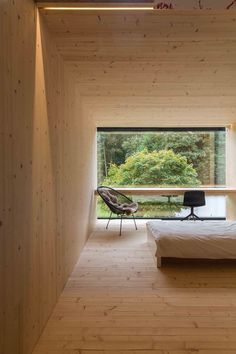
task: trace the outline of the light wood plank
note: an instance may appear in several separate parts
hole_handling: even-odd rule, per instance
[[[235,262],[217,261],[165,261],[163,266],[160,270],[156,269],[146,242],[145,224],[139,223],[139,231],[135,232],[130,229],[132,225],[128,222],[121,238],[113,231],[118,225],[110,226],[111,230],[94,232],[87,243],[79,261],[72,274],[33,354],[60,353],[74,353],[72,351],[102,353],[121,353],[130,354],[138,352],[149,353],[167,353],[172,354],[194,352],[208,354],[233,353],[236,349],[235,337],[236,333],[236,284],[233,280],[235,272]],[[148,270],[142,269],[144,263],[149,263]]]

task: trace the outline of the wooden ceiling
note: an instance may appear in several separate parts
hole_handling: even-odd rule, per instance
[[[111,0],[74,0],[70,1],[66,0],[37,0],[35,1],[41,4],[46,3],[54,3],[59,6],[61,4],[81,4],[79,3],[94,4],[100,3],[107,4],[111,3],[122,4],[127,3],[131,4],[146,3],[153,3],[157,9],[162,10],[222,10],[236,10],[236,0],[168,0],[164,1],[154,0]]]
[[[54,11],[40,10],[43,19],[55,42],[57,49],[64,60],[66,73],[76,87],[87,106],[91,108],[93,114],[106,122],[111,116],[116,117],[117,125],[124,124],[124,119],[131,121],[137,119],[149,119],[149,125],[157,125],[157,120],[152,124],[154,117],[159,117],[159,124],[168,124],[188,123],[192,125],[196,124],[227,124],[236,121],[236,12],[204,12],[194,11],[180,12],[176,11],[148,12],[97,11],[93,12]]]

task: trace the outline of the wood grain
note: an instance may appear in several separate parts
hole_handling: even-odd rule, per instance
[[[1,1],[1,26],[3,23],[3,49],[1,53],[1,76],[3,84],[0,88],[1,92],[1,150],[1,176],[0,257],[1,273],[0,302],[1,306],[0,319],[0,354],[30,354],[70,274],[89,233],[89,220],[90,200],[84,203],[82,212],[79,204],[86,196],[81,197],[79,181],[82,156],[75,161],[74,154],[75,149],[80,150],[81,133],[78,124],[79,109],[73,114],[73,106],[68,100],[68,95],[65,90],[63,71],[64,65],[50,35],[40,22],[34,3],[29,0],[23,0],[15,2]]]
[[[110,14],[102,12],[82,14],[40,11],[40,23],[33,0],[0,1],[1,14],[1,53],[0,57],[1,81],[1,155],[1,190],[0,247],[1,275],[0,354],[26,354],[30,353],[82,249],[94,221],[94,191],[96,184],[96,126],[222,126],[235,123],[236,107],[235,62],[236,24],[234,12],[208,12],[188,11],[184,12],[122,13]],[[143,299],[156,300],[155,291],[160,288],[184,289],[181,296],[192,291],[191,285],[200,287],[200,298],[203,290],[210,288],[210,297],[216,296],[216,307],[223,305],[223,318],[216,312],[216,317],[208,310],[209,317],[189,319],[186,308],[177,328],[187,328],[195,334],[195,327],[209,328],[208,335],[219,336],[217,348],[225,353],[234,351],[234,270],[230,268],[202,268],[203,275],[193,273],[185,278],[173,267],[169,275],[154,274],[148,256],[138,257],[134,253],[118,255],[122,272],[116,277],[117,264],[115,250],[113,261],[106,251],[102,259],[96,258],[101,251],[92,248],[91,257],[81,264],[82,278],[91,270],[97,275],[80,282],[80,296],[87,292],[89,301],[93,301],[98,290],[102,303],[102,320],[99,311],[85,318],[88,313],[78,312],[82,322],[77,322],[77,316],[68,321],[71,332],[75,326],[83,326],[83,335],[94,321],[96,328],[104,328],[104,335],[113,336],[115,327],[119,328],[120,335],[134,335],[129,346],[125,336],[122,343],[115,337],[118,352],[126,349],[134,353],[140,340],[137,321],[130,311],[125,323],[118,317],[105,316],[106,303],[113,303],[113,297],[120,299],[125,294],[125,301],[141,302],[142,297],[136,297],[137,285],[139,293],[144,295]],[[87,339],[83,345],[78,335],[78,343],[68,344],[62,341],[53,350],[53,343],[47,343],[49,352],[64,353],[75,353],[79,345],[92,354],[95,350],[93,340]],[[145,328],[172,328],[167,318],[147,319],[144,315],[142,335],[155,335],[160,332],[145,332]],[[170,345],[161,344],[154,338],[152,342],[144,338],[139,352],[162,351]],[[179,337],[175,348],[175,354],[195,347],[194,340],[187,342]],[[102,348],[101,339],[94,338],[100,352],[110,352],[112,338]],[[135,268],[145,272],[142,280],[136,272],[129,282],[125,276]],[[206,340],[205,348],[199,347],[199,352],[215,353]],[[67,289],[70,294],[66,301],[72,299],[77,290],[68,290],[74,282],[72,277]],[[220,335],[229,335],[228,345],[223,344]],[[230,178],[230,185],[235,187],[235,177],[233,171]],[[231,171],[235,170],[235,159],[231,158]],[[231,199],[231,210],[235,210],[235,200]],[[106,279],[106,263],[111,274]],[[201,298],[190,300],[201,305]],[[103,289],[99,291],[103,273]],[[117,282],[111,287],[113,277]],[[96,333],[90,328],[87,333]],[[130,332],[125,332],[125,328],[131,328]],[[109,240],[107,247],[113,247]],[[172,318],[174,326],[176,319]]]
[[[99,1],[103,5],[115,4],[120,7],[123,4],[130,4],[133,6],[140,3],[153,5],[158,11],[162,10],[164,11],[169,10],[173,11],[174,10],[183,10],[181,11],[190,10],[206,10],[210,11],[215,10],[235,10],[236,7],[235,0],[212,0],[214,1],[204,0],[197,1],[195,0],[190,0],[186,1],[182,0],[172,0],[162,1],[156,0],[152,2],[149,0],[137,0],[133,3],[129,0],[107,0],[103,1]],[[95,6],[100,6],[98,1],[80,0],[74,0],[70,2],[67,0],[58,0],[54,1],[48,0],[39,0],[37,5],[42,6],[47,5],[60,7],[61,6],[71,6],[75,5],[79,6],[81,4],[87,4]]]
[[[57,49],[64,60],[67,75],[71,77],[89,114],[91,125],[98,126],[122,126],[170,126],[225,125],[234,123],[236,114],[236,107],[235,64],[233,59],[235,55],[236,31],[235,16],[233,12],[219,12],[214,13],[206,12],[197,13],[193,11],[182,12],[140,13],[110,13],[104,12],[86,13],[55,11],[48,11],[41,9],[40,13],[56,44]]]
[[[236,284],[233,279],[235,275],[235,262],[215,261],[187,261],[165,260],[162,270],[157,270],[146,242],[145,224],[139,224],[139,232],[132,232],[133,224],[128,220],[124,225],[124,231],[122,237],[118,236],[118,223],[114,222],[110,227],[110,231],[102,231],[106,223],[100,223],[99,230],[93,233],[87,243],[79,261],[66,286],[33,354],[70,353],[110,353],[129,354],[138,353],[183,354],[191,353],[217,354],[233,353],[236,349],[236,303],[235,298]]]
[[[229,195],[233,194],[233,196],[236,192],[236,188],[235,187],[217,188],[204,187],[200,188],[115,188],[117,191],[125,194],[136,195],[171,195],[169,194],[177,195],[181,195],[185,193],[187,191],[196,190],[200,190],[204,191],[207,195]],[[97,190],[94,191],[95,195],[98,195]]]

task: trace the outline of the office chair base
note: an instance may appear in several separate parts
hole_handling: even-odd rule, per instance
[[[180,220],[182,221],[186,220],[190,220],[197,221],[195,220],[203,221],[203,219],[199,218],[195,213],[191,213],[189,214],[185,217],[182,219]]]

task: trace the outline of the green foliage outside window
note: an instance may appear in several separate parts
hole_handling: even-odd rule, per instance
[[[98,132],[98,184],[102,184],[109,174],[114,172],[114,165],[119,166],[126,163],[127,158],[139,152],[146,151],[147,153],[158,152],[162,150],[171,150],[176,154],[180,155],[186,158],[188,163],[196,170],[198,182],[203,185],[225,185],[225,131],[184,131],[176,132],[172,131],[156,132],[146,132],[140,133],[129,131],[131,132]]]
[[[225,131],[185,131],[165,131],[135,132],[131,130],[127,132],[98,132],[97,138],[98,164],[98,185],[107,185],[113,187],[166,187],[170,186],[175,187],[207,185],[225,185]],[[139,203],[138,217],[173,217],[182,210],[182,197],[170,196],[157,196],[153,197],[135,196],[132,198]],[[98,217],[108,217],[110,213],[105,204],[98,198],[97,209],[97,213]]]
[[[165,150],[149,152],[145,151],[138,152],[130,156],[126,159],[125,163],[118,166],[114,164],[111,164],[107,176],[104,181],[104,185],[123,186],[143,185],[150,186],[166,186],[170,185],[174,186],[187,185],[198,185],[197,173],[191,164],[188,164],[186,157],[176,154],[171,150]]]

